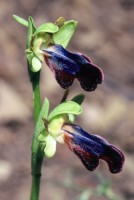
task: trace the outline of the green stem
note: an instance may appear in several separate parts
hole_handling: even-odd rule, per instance
[[[32,186],[30,199],[33,200],[37,200],[39,196],[39,192],[40,182],[40,176],[36,177],[38,176],[35,177],[34,175],[32,178]],[[38,188],[37,186],[38,184]]]
[[[40,72],[33,73],[29,72],[30,76],[31,84],[32,82],[33,93],[34,109],[34,124],[36,125],[37,120],[40,112],[41,107],[40,92],[40,88],[39,84],[40,78]]]
[[[32,184],[30,200],[38,200],[39,198],[40,181],[41,175],[41,170],[43,159],[41,152],[40,145],[38,141],[38,135],[34,133],[32,143],[32,154],[31,158],[32,180]],[[40,76],[40,72],[34,73],[33,73],[29,71],[29,74],[32,85],[33,91],[34,109],[34,120],[35,126],[40,112],[41,107],[40,96],[40,89],[39,84]]]
[[[60,103],[64,103],[62,102],[66,101],[67,98],[69,94],[69,89],[66,89],[60,102]]]
[[[41,174],[41,170],[43,159],[40,148],[40,145],[38,139],[38,134],[40,133],[36,133],[34,130],[34,133],[32,143],[32,153],[31,160],[32,186],[31,191],[30,200],[38,200],[39,198],[40,180]],[[38,119],[39,114],[41,109],[40,90],[40,84],[39,86],[40,78],[40,71],[35,73],[31,71],[30,72],[31,67],[30,65],[32,64],[31,61],[32,58],[28,59],[29,58],[27,54],[27,60],[29,77],[32,85],[33,91],[34,109],[34,122],[35,126]],[[32,42],[32,38],[35,31],[36,30],[34,24],[32,17],[29,17],[28,20],[28,33],[26,45],[26,49],[27,49],[31,50]]]
[[[42,164],[43,158],[38,155],[40,154],[34,153],[32,155],[32,184],[31,193],[30,200],[38,200],[39,198],[40,185],[41,171]]]

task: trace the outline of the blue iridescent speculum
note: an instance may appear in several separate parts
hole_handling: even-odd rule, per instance
[[[105,160],[108,165],[109,169],[111,173],[119,173],[122,169],[124,162],[124,156],[122,152],[116,147],[112,145],[106,140],[97,135],[93,135],[86,132],[80,127],[76,125],[70,125],[68,124],[63,126],[64,134],[64,140],[65,142],[72,152],[74,152],[79,158],[87,169],[91,171],[95,170],[96,168],[99,164],[99,159]]]
[[[93,64],[90,59],[86,56],[82,54],[78,53],[72,53],[63,48],[61,45],[53,45],[42,51],[48,54],[49,55],[44,54],[44,58],[46,63],[51,70],[54,74],[57,81],[60,85],[61,87],[65,89],[69,88],[72,84],[75,78],[79,80],[81,87],[86,91],[91,91],[95,90],[98,84],[101,84],[104,79],[104,75],[101,69]]]

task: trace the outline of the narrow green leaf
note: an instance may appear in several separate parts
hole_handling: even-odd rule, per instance
[[[13,15],[13,17],[17,22],[26,27],[28,27],[28,21],[16,15]]]
[[[55,43],[55,44],[59,44],[63,46],[65,48],[68,44],[73,35],[77,25],[77,21],[71,20],[70,21],[66,21],[62,27],[60,28],[58,32],[54,33],[53,38],[53,39]]]
[[[71,101],[67,101],[67,102],[62,103],[59,105],[49,114],[48,119],[49,121],[54,117],[61,114],[70,114],[79,115],[82,111],[81,106],[75,102]]]
[[[74,97],[73,98],[71,101],[73,101],[79,104],[80,106],[82,104],[85,98],[85,95],[81,94],[79,94]]]
[[[43,24],[38,27],[35,33],[35,34],[42,33],[56,33],[59,29],[57,25],[50,22]]]

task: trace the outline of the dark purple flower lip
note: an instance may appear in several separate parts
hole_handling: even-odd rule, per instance
[[[44,50],[44,58],[46,63],[51,70],[54,74],[57,81],[60,85],[61,87],[65,89],[69,88],[72,84],[75,78],[79,80],[81,87],[86,91],[91,91],[95,90],[98,84],[101,84],[104,79],[104,75],[101,69],[93,64],[89,58],[86,55],[78,53],[72,53],[66,50],[60,45],[54,45]],[[45,52],[46,53],[50,55],[51,56],[46,56]]]
[[[103,138],[99,136],[90,134],[86,132],[80,127],[76,125],[65,125],[63,126],[64,136],[64,140],[65,142],[72,152],[74,152],[80,159],[86,168],[91,171],[95,170],[96,168],[99,164],[99,159],[105,160],[108,165],[109,169],[111,173],[119,173],[122,169],[124,162],[125,159],[123,153],[116,147],[108,143],[108,141]]]

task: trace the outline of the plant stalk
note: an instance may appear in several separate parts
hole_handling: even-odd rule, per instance
[[[32,146],[31,165],[32,183],[31,191],[30,200],[37,200],[39,199],[40,181],[41,175],[41,171],[43,159],[41,152],[40,145],[38,139],[38,134],[40,133],[37,133],[34,131],[32,142]],[[36,125],[36,121],[37,123],[38,118],[41,108],[40,89],[40,71],[35,73],[30,70],[31,66],[32,65],[31,60],[28,59],[29,58],[27,54],[27,59],[28,72],[29,76],[32,86],[33,91],[34,115],[34,128]],[[33,20],[30,16],[28,19],[28,33],[26,45],[26,49],[32,50],[31,49],[32,43],[32,39],[35,29],[34,25]]]
[[[38,135],[34,135],[36,134],[34,132],[32,143],[32,147],[31,164],[31,168],[32,180],[32,184],[31,191],[30,200],[38,200],[39,198],[40,185],[41,171],[43,159],[41,152],[40,145],[38,141]],[[40,92],[39,82],[40,78],[40,72],[34,73],[29,71],[30,80],[32,84],[33,92],[34,110],[34,124],[36,125],[37,120],[40,112],[41,107]]]

